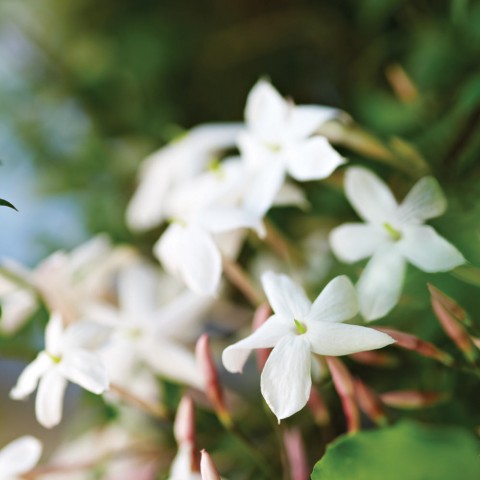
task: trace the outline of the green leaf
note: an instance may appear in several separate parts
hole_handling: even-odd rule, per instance
[[[457,478],[464,480],[478,480],[480,476],[480,443],[466,431],[457,427],[424,426],[410,421],[405,421],[391,427],[378,430],[360,432],[354,435],[346,435],[339,438],[328,447],[325,456],[315,465],[311,480],[425,480],[429,479],[446,480]]]
[[[12,204],[6,200],[0,198],[0,206],[5,206],[13,209],[17,211],[18,211],[16,207]]]

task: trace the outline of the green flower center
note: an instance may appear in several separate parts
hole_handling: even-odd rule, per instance
[[[304,334],[307,332],[307,328],[305,324],[295,319],[294,318],[294,322],[296,327],[299,334]]]
[[[383,225],[384,227],[387,231],[394,241],[396,241],[400,240],[402,236],[401,233],[390,224],[386,222]]]
[[[60,363],[61,359],[61,357],[60,356],[56,356],[48,352],[46,352],[47,354],[53,362],[57,364]]]

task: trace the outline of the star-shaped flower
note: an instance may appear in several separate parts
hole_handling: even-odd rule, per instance
[[[42,445],[39,440],[31,436],[23,436],[10,443],[0,450],[0,480],[14,480],[24,478],[23,475],[34,467],[37,463],[41,455],[42,449]]]
[[[361,314],[368,320],[382,318],[397,304],[401,291],[407,261],[425,272],[437,272],[451,270],[466,261],[461,253],[430,226],[423,224],[426,220],[442,215],[446,209],[446,200],[437,181],[431,177],[424,177],[415,184],[401,204],[398,204],[389,188],[374,174],[368,170],[360,167],[349,168],[345,177],[345,189],[347,197],[358,214],[367,223],[348,223],[335,228],[330,234],[330,244],[335,255],[344,262],[352,263],[372,256],[362,274],[357,285]]]
[[[340,323],[355,316],[358,310],[355,288],[347,277],[339,276],[330,281],[314,302],[310,302],[302,288],[293,283],[289,277],[268,272],[262,276],[263,287],[274,313],[264,324],[248,337],[227,348],[223,353],[223,363],[227,370],[233,373],[240,372],[251,350],[257,348],[273,348],[261,375],[261,391],[267,403],[279,420],[289,417],[304,407],[309,397],[311,386],[311,374],[312,354],[334,356],[345,355],[357,352],[381,348],[394,342],[390,336],[370,328]]]
[[[105,332],[103,328],[87,322],[80,322],[64,329],[59,313],[53,313],[47,325],[45,335],[45,350],[39,353],[35,360],[26,367],[19,377],[17,383],[10,393],[11,398],[18,400],[26,398],[38,387],[35,408],[37,420],[46,428],[51,428],[60,423],[62,416],[62,406],[64,394],[68,381],[75,383],[94,394],[100,394],[108,389],[108,382],[106,370],[97,354],[92,351],[104,338]]]

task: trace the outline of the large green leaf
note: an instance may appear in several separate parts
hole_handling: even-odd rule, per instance
[[[373,431],[361,432],[355,435],[343,436],[329,446],[325,455],[316,465],[312,474],[312,480],[448,480],[458,478],[464,480],[478,480],[480,476],[480,445],[472,435],[458,427],[438,427],[424,426],[407,420],[392,427]]]

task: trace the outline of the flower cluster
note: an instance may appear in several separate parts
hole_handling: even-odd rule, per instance
[[[37,389],[35,411],[39,423],[49,429],[61,423],[65,390],[69,381],[98,396],[118,414],[114,424],[89,433],[52,457],[53,467],[40,479],[71,478],[69,469],[55,471],[55,461],[76,464],[81,471],[106,463],[104,478],[150,478],[164,466],[155,448],[160,440],[150,428],[131,428],[131,406],[164,421],[171,420],[171,399],[161,385],[174,383],[187,392],[178,406],[174,428],[178,451],[169,468],[171,480],[221,479],[208,453],[197,448],[194,406],[213,409],[221,423],[232,435],[239,434],[234,412],[229,405],[231,393],[225,389],[205,331],[236,335],[244,329],[244,316],[236,316],[223,275],[257,308],[257,329],[223,349],[222,360],[227,372],[241,373],[251,351],[257,349],[261,394],[279,422],[308,405],[320,423],[329,418],[314,384],[329,374],[342,401],[349,431],[358,429],[357,402],[371,412],[377,398],[363,382],[351,376],[339,356],[380,361],[372,352],[394,343],[409,349],[408,339],[396,330],[382,331],[362,323],[385,317],[400,300],[407,262],[425,272],[449,271],[466,261],[459,251],[425,222],[446,212],[446,200],[437,181],[429,175],[418,180],[400,204],[378,175],[363,167],[351,166],[322,133],[329,123],[338,123],[347,115],[336,109],[312,105],[297,105],[281,96],[268,81],[260,80],[248,95],[244,123],[201,125],[144,160],[138,186],[125,215],[131,230],[139,232],[161,226],[163,232],[151,249],[163,270],[130,247],[113,247],[105,237],[98,237],[69,253],[57,252],[31,271],[7,261],[0,275],[0,297],[3,313],[0,327],[5,335],[21,334],[34,312],[47,310],[44,346],[19,377],[9,396],[15,400],[25,399]],[[333,227],[328,233],[328,246],[339,261],[348,264],[371,258],[361,271],[356,286],[346,274],[325,279],[315,270],[308,275],[310,283],[325,286],[312,303],[299,283],[291,278],[304,276],[313,257],[300,259],[301,266],[292,260],[298,251],[270,225],[267,216],[272,208],[289,205],[304,208],[309,204],[301,183],[327,179],[335,172],[335,180],[344,179],[346,197],[364,223],[355,222]],[[26,436],[0,451],[0,478],[12,478],[33,469],[42,451],[37,440]],[[257,270],[269,306],[265,306],[256,277],[252,280],[239,261],[247,243],[250,249],[270,247],[282,259]],[[443,362],[447,358],[417,339],[414,350]],[[296,429],[285,434],[285,443],[300,449],[301,437]],[[128,463],[119,468],[113,466],[121,449],[132,449]],[[330,255],[320,243],[312,254]],[[385,399],[399,398],[387,392]],[[288,270],[291,275],[274,272]]]

